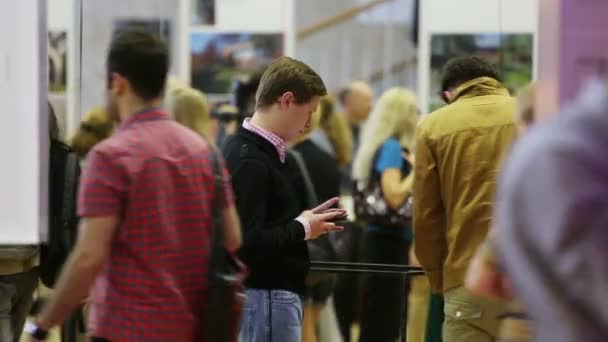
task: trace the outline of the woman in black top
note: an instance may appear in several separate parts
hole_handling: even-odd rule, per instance
[[[334,115],[333,110],[333,100],[328,97],[323,97],[319,109],[313,115],[311,121],[311,127],[293,144],[288,158],[300,159],[291,164],[299,166],[293,170],[294,176],[293,181],[296,192],[299,196],[299,209],[304,210],[311,206],[311,199],[321,203],[331,198],[339,196],[340,190],[340,172],[338,160],[330,152],[335,152],[340,145],[334,145],[320,126],[321,117],[330,115]],[[316,327],[322,310],[333,291],[335,282],[335,276],[325,273],[309,273],[306,284],[303,329],[303,342],[317,342]],[[332,259],[333,250],[329,235],[325,235],[318,239],[308,242],[311,261]],[[311,137],[327,137],[326,141],[330,143],[331,150]],[[312,189],[307,189],[305,177],[309,178]],[[301,168],[305,168],[305,175]],[[312,190],[314,199],[310,195]]]

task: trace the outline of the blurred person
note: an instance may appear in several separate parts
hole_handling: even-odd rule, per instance
[[[608,312],[603,297],[608,289],[606,244],[608,220],[605,209],[608,205],[608,163],[608,89],[605,80],[594,79],[584,86],[578,97],[551,121],[531,129],[517,143],[507,161],[499,182],[495,227],[496,236],[491,247],[496,249],[497,259],[508,280],[508,287],[501,281],[496,286],[499,295],[510,295],[512,288],[516,297],[524,303],[533,324],[535,341],[565,342],[570,341],[608,341]]]
[[[311,202],[316,200],[323,202],[339,196],[340,172],[336,158],[322,149],[316,142],[311,139],[311,133],[321,130],[320,125],[321,118],[334,115],[327,110],[333,111],[332,100],[328,95],[321,98],[319,107],[312,115],[310,125],[304,130],[303,134],[294,141],[291,147],[291,154],[296,153],[297,158],[301,158],[299,164],[297,175],[294,182],[295,190],[299,198],[299,210],[306,210]],[[313,272],[308,275],[304,297],[304,316],[302,324],[303,329],[302,342],[314,342],[318,341],[317,332],[321,313],[333,291],[335,282],[335,275],[323,272]],[[312,260],[331,261],[335,253],[334,249],[328,235],[324,235],[308,243],[309,256]],[[307,180],[311,184],[306,184]]]
[[[339,99],[343,109],[343,113],[348,122],[351,130],[352,140],[352,154],[355,155],[358,150],[361,136],[361,130],[372,109],[374,98],[374,93],[370,86],[366,83],[362,81],[354,81],[339,93]],[[343,171],[345,175],[341,186],[343,194],[348,195],[352,193],[353,188],[352,165],[347,165]]]
[[[402,341],[415,342],[424,342],[426,335],[426,328],[429,317],[430,293],[430,286],[428,280],[425,276],[416,276],[411,278],[409,284],[410,286],[407,301],[408,299],[408,307],[406,337]],[[412,266],[420,266],[412,247],[410,248],[409,255],[409,264]]]
[[[97,144],[111,135],[115,127],[115,120],[112,119],[103,108],[95,108],[85,114],[76,133],[70,140],[69,144],[72,150],[79,158],[79,168],[75,177],[72,181],[77,187],[79,181],[80,171],[86,164],[86,158],[91,149]],[[84,340],[85,336],[79,333],[84,333],[85,322],[85,318],[88,312],[88,306],[85,298],[82,311],[78,311],[72,314],[63,324],[61,328],[62,338],[69,341],[70,336],[77,340]],[[76,241],[76,232],[70,240],[72,241],[67,250],[62,254],[61,264],[63,264],[71,252]],[[54,273],[54,279],[58,278],[61,269],[57,268]],[[49,250],[55,252],[55,248],[50,246]],[[73,215],[77,217],[75,205]],[[44,300],[38,304],[42,307]],[[78,223],[74,222],[75,229]],[[62,245],[66,244],[62,239]],[[43,283],[44,281],[44,272],[43,274]],[[75,337],[78,333],[79,337]]]
[[[532,327],[524,306],[520,301],[513,299],[508,283],[508,278],[500,269],[495,250],[496,246],[496,235],[494,230],[479,248],[472,261],[467,274],[466,283],[467,288],[475,294],[510,300],[507,312],[503,314],[499,337],[498,341],[519,342],[532,341]],[[517,123],[520,137],[535,123],[534,101],[535,97],[534,85],[530,84],[520,91],[517,98],[518,106]]]
[[[372,182],[379,182],[386,205],[395,211],[405,205],[412,191],[412,180],[413,157],[411,153],[414,146],[414,136],[418,118],[418,111],[415,97],[412,92],[403,88],[392,88],[381,96],[368,121],[362,135],[361,146],[355,157],[353,168],[353,177],[360,184]],[[407,283],[405,277],[387,277],[383,275],[369,275],[365,287],[365,300],[361,325],[360,341],[394,341],[400,336],[406,309],[406,293]],[[367,262],[374,263],[408,265],[408,252],[412,237],[411,225],[407,226],[394,225],[390,226],[370,222],[365,239]]]
[[[320,99],[319,110],[320,115],[318,127],[311,132],[310,139],[327,153],[333,156],[338,163],[338,167],[346,167],[352,160],[352,137],[349,129],[348,122],[344,117],[335,112],[335,99],[330,96],[326,96]]]
[[[40,249],[33,245],[14,245],[8,246],[0,244],[0,342],[19,342],[26,320],[34,301],[33,295],[38,286],[40,273],[39,260]],[[51,146],[54,140],[58,140],[60,135],[58,121],[52,106],[48,102],[48,136],[49,150],[52,150]],[[52,169],[49,173],[52,179]],[[50,209],[50,214],[54,213]]]
[[[518,131],[519,135],[523,135],[536,121],[535,100],[536,91],[534,83],[530,83],[519,91],[517,98],[518,107],[517,118]]]
[[[477,248],[486,238],[492,217],[496,177],[500,164],[516,135],[514,116],[516,109],[515,101],[501,83],[497,71],[485,60],[472,56],[451,59],[444,67],[442,74],[442,95],[447,105],[432,113],[420,123],[416,145],[416,160],[414,190],[414,205],[415,253],[428,276],[432,293],[443,293],[445,320],[443,328],[444,341],[490,341],[496,339],[499,323],[498,316],[504,312],[504,301],[475,296],[463,286],[466,270]]]
[[[353,148],[356,150],[358,146],[362,124],[366,121],[372,110],[374,95],[373,91],[369,85],[363,81],[354,81],[345,88],[340,94],[340,101],[343,108],[344,114],[350,125],[354,144]]]
[[[332,156],[337,163],[338,169],[342,170],[352,162],[352,134],[346,117],[335,111],[335,99],[329,95],[321,98],[318,111],[320,115],[318,128],[313,130],[310,135],[310,140],[316,144],[320,149]],[[341,335],[345,341],[350,341],[352,324],[358,319],[360,308],[360,300],[361,276],[357,274],[337,274],[333,294],[333,303]],[[338,235],[331,236],[333,244],[341,247],[336,252],[340,261],[351,262],[359,262],[361,257],[359,252],[363,234],[363,230],[355,223],[350,221],[345,224],[347,229]],[[345,176],[341,171],[340,176],[341,181]],[[344,196],[340,205],[344,205]]]
[[[169,110],[177,122],[191,129],[199,135],[208,139],[215,144],[217,138],[218,124],[216,120],[212,120],[206,96],[201,91],[188,87],[180,87],[171,90],[167,104]]]
[[[228,138],[232,136],[236,133],[241,122],[241,117],[239,113],[238,108],[232,105],[224,103],[218,105],[213,109],[211,113],[213,120],[217,122],[217,133],[216,144],[221,147],[226,142]]]
[[[343,228],[328,221],[343,214],[344,210],[328,209],[337,203],[337,198],[330,199],[316,208],[300,212],[298,208],[298,195],[294,188],[291,176],[295,167],[292,160],[286,157],[286,142],[294,140],[310,125],[311,115],[317,109],[321,96],[326,95],[326,88],[321,78],[309,66],[285,56],[274,61],[263,74],[256,96],[256,112],[244,121],[238,132],[224,144],[223,149],[232,178],[238,210],[243,226],[244,245],[238,253],[251,270],[245,284],[247,296],[241,328],[241,339],[246,342],[271,341],[292,342],[301,341],[303,311],[301,297],[304,293],[309,261],[306,241]]]
[[[85,114],[76,133],[70,140],[70,146],[83,162],[91,149],[98,143],[111,135],[115,127],[115,122],[107,113],[103,108],[95,108]]]
[[[81,179],[78,209],[81,220],[80,234],[75,248],[65,265],[52,297],[41,313],[27,328],[32,341],[45,340],[50,328],[62,322],[91,290],[88,329],[92,341],[201,341],[207,270],[213,201],[222,201],[226,248],[234,252],[240,245],[240,229],[228,182],[223,198],[214,198],[215,176],[210,162],[212,150],[208,144],[192,131],[172,121],[169,114],[160,109],[168,67],[168,49],[156,36],[142,31],[126,31],[116,36],[110,46],[107,58],[107,113],[121,123],[115,134],[95,146],[88,154],[87,165]]]
[[[256,94],[264,69],[253,73],[246,79],[239,81],[235,87],[234,96],[234,103],[238,110],[240,116],[242,120],[253,115],[256,109]]]

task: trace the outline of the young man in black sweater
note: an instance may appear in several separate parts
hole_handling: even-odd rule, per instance
[[[244,243],[239,253],[251,270],[246,283],[247,298],[241,326],[241,340],[245,342],[301,342],[302,296],[309,260],[305,239],[314,239],[331,231],[344,229],[329,221],[346,213],[338,209],[330,209],[337,201],[336,197],[313,209],[300,213],[298,209],[298,196],[292,184],[293,161],[285,157],[286,142],[295,139],[310,123],[311,116],[318,106],[320,97],[326,95],[326,88],[322,80],[313,70],[303,63],[284,56],[272,63],[262,77],[256,96],[256,111],[251,119],[246,119],[237,133],[226,142],[223,149],[227,165],[231,173],[237,206],[243,229]]]

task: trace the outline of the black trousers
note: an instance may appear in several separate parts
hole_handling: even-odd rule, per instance
[[[362,305],[361,298],[363,281],[364,275],[353,273],[338,273],[333,296],[334,306],[340,331],[344,341],[351,341],[351,327],[356,322],[360,322],[361,316]],[[365,228],[363,224],[352,222],[346,224],[344,231],[340,233],[340,238],[344,239],[345,250],[350,251],[345,259],[338,260],[342,261],[356,263],[364,261],[364,246],[363,242],[365,235]]]
[[[360,342],[394,342],[401,336],[407,314],[407,299],[408,279],[402,275],[376,275],[372,274],[367,277],[364,287],[364,301],[361,328]],[[396,235],[372,232],[368,232],[365,241],[367,262],[376,263],[408,265],[410,242]]]

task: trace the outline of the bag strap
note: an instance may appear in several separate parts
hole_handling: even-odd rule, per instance
[[[292,155],[295,160],[301,175],[302,175],[305,184],[307,195],[308,204],[308,208],[312,208],[316,207],[319,203],[318,198],[305,162],[302,156],[299,152],[292,149],[287,149],[288,153]]]
[[[73,151],[69,151],[66,156],[66,160],[64,172],[61,214],[61,222],[63,226],[60,233],[62,247],[67,250],[71,250],[76,241],[73,241],[72,230],[76,228],[72,226],[77,221],[76,208],[79,173],[79,163],[78,156]]]
[[[212,219],[213,223],[212,232],[212,250],[219,249],[219,250],[223,249],[224,243],[224,234],[223,227],[221,199],[224,192],[224,186],[225,182],[219,160],[219,152],[215,146],[207,139],[203,137],[211,150],[211,162],[213,173],[215,199],[212,208]]]

